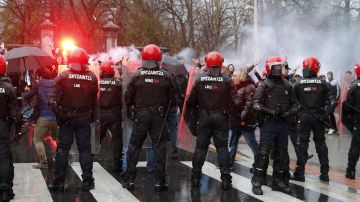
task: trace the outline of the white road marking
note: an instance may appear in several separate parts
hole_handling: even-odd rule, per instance
[[[231,173],[232,177],[232,183],[234,188],[244,193],[252,196],[258,199],[263,201],[280,202],[301,201],[303,201],[296,198],[286,194],[279,192],[272,191],[271,188],[270,188],[266,186],[262,186],[263,192],[264,190],[264,195],[257,195],[253,194],[251,180],[235,173]],[[208,162],[205,162],[203,167],[202,170],[203,173],[219,181],[221,181],[220,176],[220,171],[215,165]],[[192,168],[192,164],[189,160],[180,162],[187,166]]]
[[[95,162],[94,161],[93,168],[93,175],[95,179],[95,189],[94,189],[90,191],[91,193],[97,201],[102,202],[113,202],[117,201],[126,202],[139,201],[133,194],[126,189],[122,187],[122,185],[103,168],[99,163]],[[78,176],[81,178],[82,171],[79,162],[74,162],[71,166]]]
[[[16,196],[12,201],[19,202],[26,202],[30,201],[45,202],[53,201],[53,200],[45,182],[44,178],[40,169],[33,169],[32,167],[36,163],[15,163],[14,166],[14,174],[15,172],[14,180],[14,184],[13,189]]]

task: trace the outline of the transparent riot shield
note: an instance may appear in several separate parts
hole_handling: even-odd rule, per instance
[[[123,112],[122,117],[123,121],[122,123],[123,133],[122,138],[123,136],[123,151],[127,151],[131,133],[132,131],[133,121],[131,120],[127,117],[126,106],[124,98],[125,93],[128,85],[130,81],[131,77],[139,67],[140,67],[141,63],[140,61],[130,60],[131,61],[126,60],[128,61],[123,61],[121,67],[120,65],[119,71],[121,71],[121,76],[123,92]]]
[[[190,124],[194,125],[194,123],[187,123],[184,118],[186,110],[186,106],[187,100],[189,96],[194,83],[197,77],[201,72],[201,69],[200,69],[196,67],[191,67],[189,72],[189,76],[184,105],[182,110],[180,119],[179,124],[177,137],[178,143],[178,147],[188,151],[193,152],[195,148],[195,140],[196,138],[192,133],[188,126],[188,124]],[[195,120],[193,119],[189,119],[193,122]]]
[[[339,84],[340,86],[340,96],[339,101],[338,126],[339,134],[340,134],[338,138],[338,150],[343,152],[347,152],[350,146],[351,140],[351,131],[350,131],[353,126],[351,114],[350,111],[352,110],[347,107],[342,103],[346,102],[347,96],[348,91],[351,85],[355,78],[354,76],[350,74],[344,73],[341,77]]]

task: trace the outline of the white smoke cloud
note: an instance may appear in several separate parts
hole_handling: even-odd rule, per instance
[[[259,22],[258,45],[258,55],[261,62],[259,69],[263,69],[266,57],[274,55],[283,56],[287,56],[289,64],[293,68],[301,63],[305,57],[314,56],[320,60],[322,66],[321,73],[325,74],[329,71],[334,71],[337,80],[344,71],[351,70],[356,61],[360,60],[360,25],[356,23],[358,12],[352,12],[351,20],[351,25],[346,25],[341,17],[333,18],[335,6],[332,6],[340,0],[333,0],[329,1],[324,1],[318,8],[314,8],[310,15],[301,15],[301,12],[296,12],[294,7],[283,8],[282,10],[265,12]],[[225,53],[226,63],[232,63],[239,67],[243,65],[254,61],[253,36],[253,25],[251,24],[242,28],[248,37],[244,44],[241,44],[239,55],[234,55],[233,50],[229,51],[224,50]],[[342,8],[337,8],[337,15],[341,16]],[[281,17],[273,14],[277,12],[285,12]]]
[[[90,63],[98,63],[98,61],[106,61],[110,59],[115,62],[118,62],[122,60],[139,60],[140,58],[140,51],[137,49],[136,49],[134,45],[132,45],[128,47],[118,47],[112,48],[107,52],[103,52],[93,55],[90,56]]]

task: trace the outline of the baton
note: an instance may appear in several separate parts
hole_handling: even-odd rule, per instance
[[[159,146],[160,140],[162,136],[165,126],[169,112],[172,102],[172,100],[171,98],[168,104],[167,109],[167,110],[165,114],[164,121],[163,121],[159,136],[157,143],[157,147]]]

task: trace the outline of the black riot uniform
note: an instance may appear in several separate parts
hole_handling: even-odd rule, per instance
[[[296,102],[293,98],[292,86],[288,80],[282,78],[282,69],[285,67],[280,57],[269,57],[266,62],[266,69],[268,73],[268,78],[261,82],[254,95],[254,109],[264,115],[263,122],[260,126],[260,137],[259,150],[255,158],[254,169],[255,167],[254,175],[252,178],[253,192],[258,195],[262,195],[263,194],[261,186],[266,183],[266,174],[269,161],[269,157],[273,144],[276,149],[276,158],[274,158],[272,185],[272,190],[289,193],[290,190],[284,178],[287,170],[288,156],[288,123],[287,121],[298,109]]]
[[[310,133],[313,132],[313,139],[315,143],[316,149],[321,166],[321,171],[320,180],[329,181],[328,173],[329,169],[328,150],[325,140],[325,119],[332,111],[336,104],[336,101],[333,92],[329,83],[324,80],[317,77],[316,74],[320,67],[316,68],[308,69],[318,63],[313,57],[309,59],[305,59],[304,64],[304,78],[300,79],[294,86],[294,93],[301,108],[298,129],[300,141],[298,148],[300,153],[297,162],[297,167],[294,173],[293,180],[304,181],[304,170],[308,157],[307,151],[309,146]],[[307,67],[306,64],[310,64]],[[311,61],[316,61],[312,63]]]
[[[159,65],[161,60],[161,50],[155,45],[148,45],[142,50],[143,67],[139,68],[132,77],[125,93],[125,100],[128,111],[127,111],[129,118],[134,120],[133,130],[130,139],[127,153],[128,159],[127,182],[127,187],[130,191],[134,189],[134,182],[136,175],[136,166],[139,160],[139,156],[144,142],[148,134],[150,135],[156,159],[155,168],[155,173],[156,183],[155,185],[156,191],[162,191],[167,189],[165,177],[166,177],[165,169],[166,161],[166,151],[165,144],[169,137],[166,127],[162,130],[162,128],[170,101],[175,102],[177,91],[176,83],[172,75],[164,69],[160,69]],[[156,58],[152,59],[153,53],[157,53]]]
[[[16,132],[20,132],[21,128],[20,120],[20,110],[17,104],[16,95],[15,89],[13,87],[9,78],[5,76],[0,73],[0,132],[0,194],[0,201],[7,201],[15,197],[12,188],[13,185],[14,171],[12,156],[10,145],[10,126],[11,122],[15,122],[18,126]]]
[[[354,124],[353,137],[352,136],[351,146],[349,150],[348,157],[348,164],[347,168],[346,177],[350,179],[355,179],[355,177],[356,165],[359,159],[360,151],[360,77],[359,77],[353,82],[352,82],[351,86],[348,92],[347,99],[346,103],[351,110],[350,114],[351,112],[352,121]],[[357,68],[360,68],[360,64],[359,67]]]
[[[92,170],[93,168],[93,163],[91,153],[91,130],[90,123],[96,119],[96,111],[98,87],[98,80],[95,74],[87,68],[87,55],[85,50],[79,48],[74,50],[70,55],[68,65],[70,69],[61,73],[54,82],[54,92],[49,95],[49,103],[52,107],[57,117],[59,126],[58,144],[55,161],[55,179],[54,184],[49,186],[49,189],[55,191],[64,191],[64,184],[68,162],[69,151],[73,142],[74,136],[75,136],[77,145],[79,152],[79,159],[82,170],[83,190],[87,191],[94,188],[94,182]]]
[[[122,150],[123,146],[122,137],[122,89],[121,79],[114,77],[114,75],[104,74],[100,80],[100,100],[99,104],[100,110],[100,135],[101,141],[105,136],[108,129],[111,132],[113,149],[113,157],[114,169],[117,171],[122,171]]]
[[[193,86],[189,97],[186,104],[187,110],[194,110],[199,107],[199,115],[197,133],[197,137],[195,151],[192,162],[193,166],[192,175],[192,183],[194,187],[198,187],[200,181],[202,169],[207,153],[211,138],[213,138],[217,153],[217,156],[220,168],[223,189],[226,190],[231,187],[231,178],[229,164],[228,140],[229,128],[229,111],[233,104],[236,94],[235,86],[231,78],[226,75],[220,73],[220,67],[212,67],[207,64],[208,71],[200,74]],[[214,55],[216,56],[215,51],[206,55],[207,61]]]

